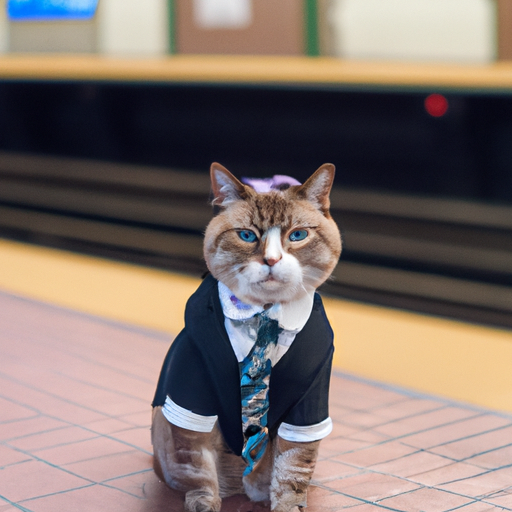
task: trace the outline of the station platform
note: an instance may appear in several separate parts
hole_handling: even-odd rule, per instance
[[[183,496],[167,488],[153,473],[150,437],[150,405],[159,369],[177,326],[143,326],[134,312],[131,319],[108,318],[77,307],[66,307],[22,293],[2,288],[0,302],[0,512],[16,511],[39,512],[62,510],[124,512],[183,511]],[[355,376],[337,366],[332,379],[330,409],[335,431],[322,442],[320,456],[309,495],[309,512],[349,510],[356,512],[379,511],[478,512],[512,510],[512,414]],[[250,503],[244,496],[237,496],[224,500],[222,512],[266,511],[270,509]],[[26,275],[17,277],[35,283],[37,268],[25,264]],[[68,276],[67,281],[77,296],[83,292],[80,285]],[[166,307],[172,307],[173,296],[166,298]],[[58,263],[65,279],[65,265]],[[116,279],[110,268],[109,278]],[[3,273],[8,268],[4,259]]]

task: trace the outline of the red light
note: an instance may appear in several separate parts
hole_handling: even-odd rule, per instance
[[[448,103],[447,98],[440,94],[431,94],[426,97],[424,103],[425,109],[430,116],[437,117],[441,117],[447,113],[448,107]]]

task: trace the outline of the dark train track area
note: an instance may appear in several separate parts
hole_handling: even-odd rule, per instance
[[[219,161],[239,176],[292,175],[302,181],[326,160],[337,165],[337,175],[332,197],[332,213],[344,236],[344,252],[332,279],[322,289],[330,295],[508,328],[512,325],[512,97],[503,93],[443,91],[449,107],[442,116],[431,116],[424,106],[431,90],[360,90],[332,87],[228,85],[3,80],[0,87],[0,237],[199,275],[206,271],[202,257],[202,233],[211,216],[208,169],[211,161]]]

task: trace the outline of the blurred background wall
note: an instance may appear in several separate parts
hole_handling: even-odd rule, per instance
[[[1,51],[6,52],[62,52],[95,53],[118,55],[143,55],[152,56],[169,53],[169,35],[168,0],[100,0],[95,16],[91,19],[80,20],[36,21],[31,20],[15,21],[6,19],[6,10],[7,0],[1,0],[2,22],[0,26],[2,44]]]
[[[314,1],[286,0],[176,0],[100,0],[96,15],[92,20],[35,22],[27,21],[7,21],[5,13],[7,0],[2,0],[0,19],[0,52],[97,52],[102,54],[155,56],[170,53],[233,53],[298,54],[311,52],[349,58],[465,62],[489,62],[496,58],[498,51],[498,3],[506,4],[509,0],[322,0]]]
[[[169,53],[169,31],[168,4],[167,0],[100,0],[96,17],[97,29],[97,52],[105,54],[158,55]]]
[[[0,53],[6,53],[9,49],[9,26],[6,13],[5,4],[5,0],[0,3],[1,8],[0,9]]]
[[[497,4],[492,0],[337,0],[332,2],[328,20],[332,26],[333,40],[333,54],[347,58],[424,60],[473,62],[490,62],[496,57],[496,26]]]
[[[287,173],[302,181],[325,160],[338,167],[331,209],[344,232],[345,250],[329,292],[343,297],[509,327],[512,321],[512,65],[494,62],[512,57],[512,0],[99,0],[96,11],[81,19],[12,20],[6,17],[6,7],[96,5],[95,0],[0,0],[0,49],[8,57],[0,60],[0,236],[200,275],[203,271],[202,234],[210,216],[208,167],[217,160],[239,175],[259,177]],[[193,54],[293,55],[289,58],[162,57]],[[44,76],[41,65],[72,68],[67,78]],[[279,80],[281,66],[302,71],[305,81]],[[129,68],[130,75],[94,75],[96,67]],[[199,78],[177,78],[171,72],[196,66]],[[28,66],[28,74],[15,76],[7,68]],[[203,72],[225,66],[221,80]],[[248,80],[236,81],[239,67],[250,71]],[[336,78],[328,83],[317,79],[322,70]],[[41,56],[41,52],[68,53],[68,57]],[[332,56],[321,60],[295,56]],[[118,57],[104,60],[83,54]],[[350,71],[357,80],[345,80]]]

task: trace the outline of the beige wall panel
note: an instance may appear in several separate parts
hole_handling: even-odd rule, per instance
[[[124,55],[157,55],[166,54],[169,48],[168,37],[168,17],[167,0],[100,0],[97,14],[98,22],[98,51],[105,54]]]
[[[6,10],[6,4],[5,0],[0,0],[0,54],[8,51],[9,43],[9,27],[7,19]]]
[[[460,62],[488,62],[494,60],[496,55],[496,2],[492,0],[332,0],[329,19],[333,27],[335,54],[344,58]]]
[[[28,22],[22,21],[9,23],[9,50],[12,52],[59,52],[88,53],[96,51],[96,25],[94,20],[85,20],[73,21],[65,20],[67,21],[43,22]]]

